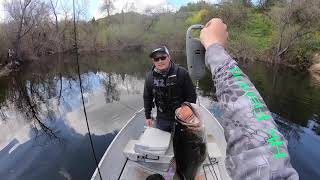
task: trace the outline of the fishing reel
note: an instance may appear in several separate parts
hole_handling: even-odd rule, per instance
[[[189,27],[186,34],[186,46],[187,62],[188,70],[190,77],[194,80],[200,80],[205,74],[205,49],[203,45],[201,43],[199,38],[194,38],[192,34],[193,30],[199,30],[203,29],[204,26],[200,24],[196,24]]]

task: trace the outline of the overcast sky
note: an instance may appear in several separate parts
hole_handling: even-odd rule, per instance
[[[189,2],[196,2],[200,0],[118,0],[116,1],[115,2],[116,12],[120,12],[123,7],[127,2],[129,4],[133,2],[135,6],[137,12],[143,12],[146,8],[151,7],[166,7],[168,3],[170,8],[177,9],[183,5],[185,5]],[[99,18],[105,15],[98,9],[101,7],[103,0],[91,0],[89,10],[91,17]],[[208,2],[215,2],[218,0],[205,0]]]
[[[200,0],[116,0],[115,3],[115,8],[116,8],[114,12],[120,12],[123,7],[127,2],[129,4],[133,2],[135,4],[135,8],[137,12],[143,12],[146,8],[151,7],[151,8],[158,7],[164,7],[168,4],[170,9],[177,9],[183,5],[185,5],[189,2],[196,2]],[[92,17],[99,18],[100,18],[106,15],[106,13],[105,12],[101,12],[100,8],[102,5],[103,0],[75,0],[77,1],[81,1],[85,2],[83,3],[87,11],[85,15],[87,19],[91,19]],[[59,0],[60,2],[60,9],[63,3],[65,7],[67,6],[71,14],[72,10],[72,0]],[[3,21],[5,17],[5,12],[2,5],[4,0],[0,0],[0,21]],[[219,0],[205,0],[208,2],[216,2]],[[59,16],[62,16],[61,12]]]
[[[5,20],[3,19],[4,17],[4,13],[3,6],[2,7],[3,0],[0,0],[0,4],[1,2],[0,7],[0,21],[1,21]]]

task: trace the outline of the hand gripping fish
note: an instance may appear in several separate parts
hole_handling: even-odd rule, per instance
[[[181,180],[194,180],[197,174],[199,168],[205,159],[206,157],[206,144],[204,128],[200,115],[197,111],[196,105],[186,102],[181,105],[181,107],[176,110],[176,121],[174,130],[173,143],[174,152],[176,165],[176,172]]]

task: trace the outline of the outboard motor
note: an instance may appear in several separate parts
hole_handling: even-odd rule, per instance
[[[203,45],[201,43],[199,38],[194,38],[192,34],[193,30],[201,30],[204,26],[200,24],[196,24],[189,27],[186,34],[186,46],[187,60],[188,70],[190,77],[194,80],[200,80],[205,74],[205,49]]]

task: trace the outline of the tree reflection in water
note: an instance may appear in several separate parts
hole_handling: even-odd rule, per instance
[[[34,73],[26,78],[19,73],[14,76],[12,76],[8,82],[10,83],[6,96],[6,100],[2,102],[0,114],[3,120],[7,119],[7,110],[14,111],[17,115],[21,115],[30,125],[35,134],[36,139],[40,135],[46,135],[50,138],[55,139],[60,141],[57,130],[56,131],[54,123],[61,118],[63,112],[72,110],[71,102],[72,97],[77,97],[75,92],[79,92],[79,86],[78,81],[75,77],[63,78],[60,76],[55,76],[58,74],[52,74]],[[83,86],[85,92],[89,92],[91,88],[88,83],[89,81],[85,79]],[[65,84],[63,89],[61,84]]]
[[[53,129],[52,129],[45,123],[43,119],[47,121],[52,121],[56,119],[56,108],[54,103],[51,99],[56,96],[54,89],[55,86],[51,85],[55,83],[51,80],[45,81],[39,77],[37,82],[32,80],[26,81],[18,77],[14,77],[12,80],[12,87],[14,90],[8,92],[13,93],[8,96],[9,97],[7,103],[12,103],[13,107],[25,117],[26,120],[30,120],[34,130],[36,130],[36,134],[39,135],[37,130],[40,129],[47,135],[51,138],[58,138]]]
[[[137,77],[125,74],[106,73],[105,75],[101,75],[104,77],[100,80],[104,88],[104,94],[106,103],[111,103],[116,101],[120,103],[120,99],[121,95],[137,95],[141,94],[141,84],[138,83],[142,80],[137,79]]]
[[[301,142],[301,137],[304,133],[305,128],[308,128],[320,136],[319,115],[320,95],[319,86],[315,83],[309,77],[302,73],[298,74],[282,67],[282,69],[276,68],[267,64],[253,63],[245,63],[241,62],[240,66],[244,72],[248,75],[250,79],[256,87],[268,106],[270,111],[273,112],[273,116],[279,128],[287,139],[292,142]],[[199,85],[200,89],[199,94],[202,96],[208,96],[213,101],[217,101],[214,94],[215,90],[210,73],[206,73],[205,77],[199,81]]]
[[[57,60],[56,57],[49,57],[40,63],[36,62],[27,65],[22,72],[18,72],[7,78],[0,78],[0,105],[1,103],[0,114],[1,122],[8,120],[8,111],[24,117],[20,118],[37,131],[37,135],[43,134],[47,135],[51,138],[57,139],[59,135],[55,122],[62,119],[63,113],[69,112],[80,107],[79,89],[79,85],[74,63],[73,57],[63,57],[62,60]],[[142,77],[148,64],[144,63],[135,63],[142,57],[139,53],[133,57],[132,55],[124,61],[118,60],[111,56],[98,56],[94,58],[85,56],[80,58],[81,64],[81,77],[83,81],[83,88],[86,102],[88,100],[88,96],[94,88],[101,87],[105,89],[105,99],[106,103],[111,103],[116,101],[125,104],[125,102],[120,102],[120,96],[126,89],[127,94],[137,94],[141,93],[137,84],[137,78],[127,74],[134,74]],[[99,81],[99,77],[96,77],[97,73],[105,73],[103,81]],[[107,57],[110,59],[105,59]]]
[[[118,88],[117,90],[117,85],[115,79],[115,78],[110,72],[103,81],[102,79],[103,86],[104,84],[105,91],[104,96],[105,94],[105,99],[106,103],[111,103],[115,101],[120,101],[120,94]]]

